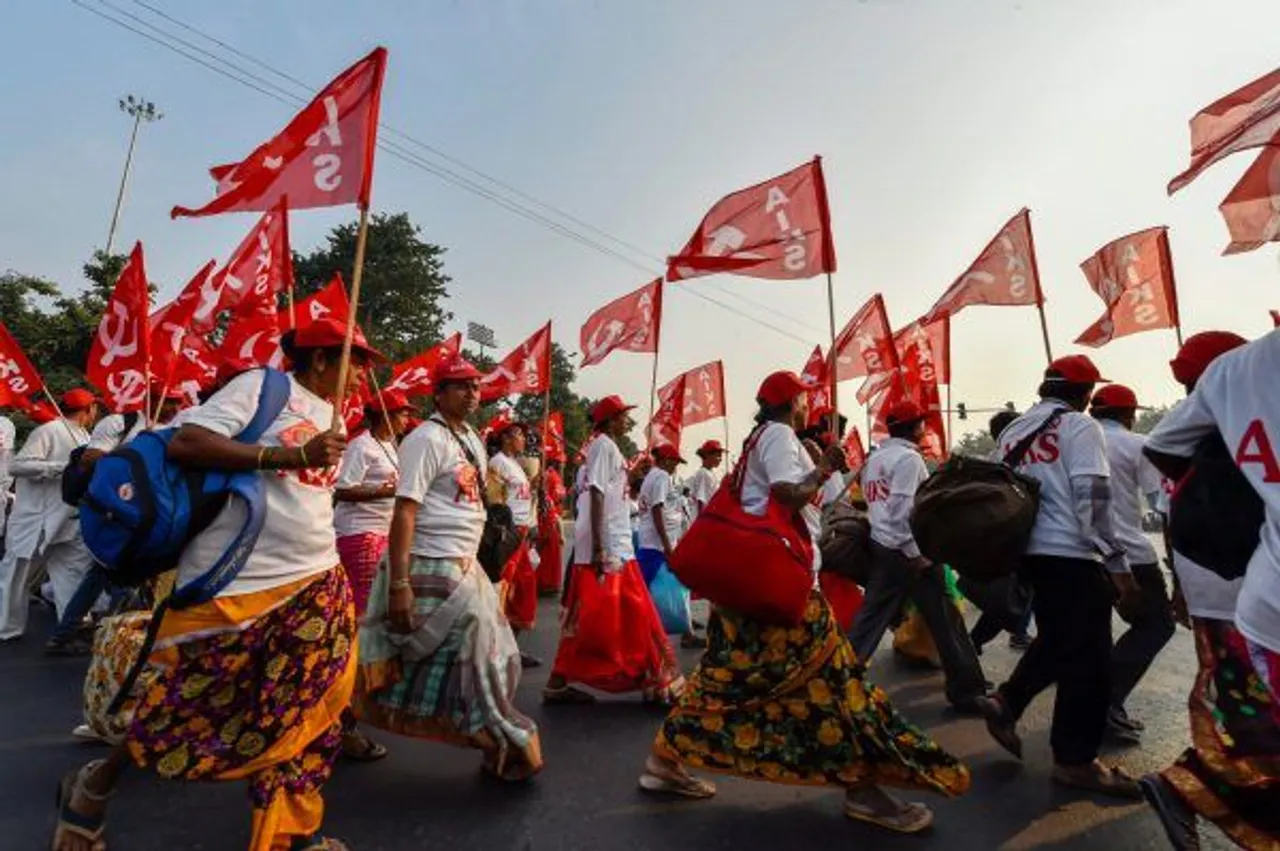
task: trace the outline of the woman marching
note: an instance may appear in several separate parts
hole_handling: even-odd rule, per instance
[[[560,642],[551,674],[543,694],[545,703],[593,703],[594,696],[570,684],[577,683],[608,693],[641,692],[647,701],[667,702],[684,686],[676,658],[636,561],[627,496],[628,468],[616,441],[634,425],[629,413],[633,408],[616,396],[608,396],[596,403],[591,413],[595,434],[586,448],[586,458],[579,472],[578,514],[575,527],[574,566],[569,573]]]
[[[486,427],[489,458],[485,481],[486,490],[490,504],[505,504],[510,509],[520,543],[503,568],[499,589],[502,609],[515,635],[534,628],[537,614],[537,555],[532,546],[536,527],[534,491],[530,476],[522,462],[527,443],[526,426],[512,420],[509,413],[501,412]],[[541,661],[524,653],[520,659],[525,668],[539,667]]]
[[[462,357],[441,363],[434,387],[435,413],[404,440],[400,450],[401,474],[391,526],[388,557],[381,563],[360,632],[360,674],[355,707],[360,720],[397,734],[481,749],[484,771],[505,780],[526,780],[543,768],[540,741],[535,724],[513,705],[521,671],[520,654],[495,590],[476,557],[487,516],[481,492],[486,461],[483,443],[465,420],[478,408],[480,372]]]
[[[932,791],[951,797],[968,789],[969,771],[896,713],[884,692],[864,680],[865,672],[819,591],[812,591],[801,625],[791,628],[768,625],[728,610],[715,609],[708,631],[709,646],[680,700],[659,731],[639,783],[643,790],[695,798],[712,797],[715,786],[688,773],[686,765],[753,779],[808,785],[827,785],[845,789],[845,816],[899,832],[916,833],[933,823],[932,811],[920,804],[900,802],[881,787],[888,786]],[[816,466],[794,432],[806,422],[808,385],[794,373],[778,372],[765,379],[758,392],[757,426],[743,448],[742,509],[762,516],[771,500],[798,514],[815,540],[820,517],[814,502],[827,478],[845,466],[840,447],[829,447]],[[751,582],[751,563],[742,564],[743,582]]]
[[[336,386],[345,325],[322,319],[281,340],[292,365],[288,401],[256,446],[233,439],[255,416],[266,372],[259,369],[240,374],[186,419],[167,449],[171,460],[191,468],[264,471],[265,522],[239,575],[212,601],[170,611],[163,620],[126,737],[106,759],[93,761],[62,779],[52,851],[102,851],[107,802],[128,762],[152,766],[167,780],[248,780],[253,815],[250,851],[340,851],[347,846],[318,834],[325,811],[321,793],[342,739],[340,717],[349,703],[355,676],[355,621],[351,593],[334,544],[332,495],[345,438],[329,430],[335,401],[356,389],[374,352],[357,330],[346,388]],[[233,501],[185,549],[178,564],[178,587],[204,574],[238,537],[246,509]]]

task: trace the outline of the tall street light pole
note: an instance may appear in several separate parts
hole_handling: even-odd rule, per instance
[[[140,126],[143,121],[154,122],[164,117],[153,102],[147,101],[130,95],[119,100],[119,109],[134,119],[127,155],[111,220],[105,251],[106,256],[110,256],[131,169],[131,165]]]

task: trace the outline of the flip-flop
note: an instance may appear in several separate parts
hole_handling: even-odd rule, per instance
[[[685,771],[677,772],[661,765],[651,757],[646,760],[644,771],[639,779],[639,786],[644,791],[655,794],[670,795],[692,799],[705,799],[713,797],[716,793],[716,788],[713,783],[694,776]]]
[[[1003,700],[997,695],[976,697],[974,702],[984,718],[989,733],[998,744],[1017,759],[1021,760],[1023,752],[1022,742],[1016,730],[1016,723]]]
[[[343,759],[347,761],[362,763],[374,762],[385,758],[388,754],[387,748],[362,733],[354,732],[344,733],[344,741],[340,752]],[[360,740],[363,744],[358,747],[348,747],[347,740]]]
[[[315,835],[308,837],[300,837],[294,840],[289,851],[350,851],[348,846],[340,840]]]
[[[83,767],[69,772],[62,777],[56,789],[55,796],[56,824],[49,846],[51,850],[58,846],[60,838],[65,834],[72,834],[87,841],[93,849],[106,849],[102,838],[105,831],[105,814],[95,817],[89,817],[71,810],[70,805]]]
[[[887,815],[879,814],[872,808],[846,800],[844,804],[844,814],[851,819],[868,823],[900,834],[913,834],[921,832],[932,826],[935,814],[926,806],[919,803],[904,803],[895,814]]]
[[[1177,851],[1199,851],[1201,846],[1196,824],[1196,817],[1170,789],[1165,781],[1158,775],[1147,775],[1137,781],[1143,797],[1159,818],[1171,845]]]
[[[1083,775],[1069,773],[1061,767],[1055,767],[1051,775],[1053,782],[1068,788],[1077,789],[1111,797],[1135,800],[1139,800],[1144,796],[1137,780],[1118,767],[1109,767],[1095,764],[1089,774]]]
[[[544,688],[542,696],[544,703],[549,704],[580,705],[596,703],[596,699],[593,695],[572,686],[565,686],[558,688]]]

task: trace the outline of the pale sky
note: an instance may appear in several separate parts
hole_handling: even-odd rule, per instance
[[[1280,6],[1272,0],[655,0],[384,0],[376,3],[144,0],[148,4],[310,84],[313,91],[378,43],[390,49],[382,121],[638,248],[626,249],[567,223],[652,271],[604,255],[383,153],[379,155],[373,195],[375,210],[407,212],[445,247],[456,327],[472,319],[491,325],[503,347],[514,346],[551,316],[555,338],[574,352],[580,324],[595,307],[653,278],[664,255],[679,249],[715,199],[822,154],[825,161],[840,270],[836,277],[837,326],[879,290],[897,327],[925,311],[1012,213],[1030,206],[1055,353],[1074,351],[1070,342],[1102,312],[1077,265],[1105,242],[1140,228],[1169,224],[1185,332],[1224,327],[1254,337],[1271,327],[1267,309],[1280,306],[1276,250],[1222,259],[1227,234],[1216,207],[1250,162],[1248,153],[1229,158],[1170,200],[1163,186],[1187,164],[1189,119],[1199,108],[1279,65]],[[156,101],[167,117],[143,130],[117,244],[121,251],[140,238],[164,300],[209,258],[224,259],[255,219],[247,214],[170,222],[172,204],[199,205],[213,196],[207,166],[240,158],[286,123],[294,110],[101,19],[67,0],[4,0],[0,158],[0,266],[80,287],[79,266],[105,238],[130,128],[115,101],[128,92]],[[720,276],[672,286],[666,306],[659,380],[718,357],[725,361],[732,440],[745,436],[759,379],[775,368],[797,369],[828,330],[824,282],[779,283]],[[975,408],[1028,403],[1044,365],[1036,314],[1031,308],[968,308],[952,324],[953,398]],[[1107,377],[1133,385],[1144,403],[1168,403],[1178,396],[1166,366],[1175,346],[1169,330],[1114,341],[1094,354]],[[619,353],[579,374],[578,390],[591,397],[615,391],[647,408],[650,357]],[[294,247],[306,251],[355,210],[297,212],[290,221]],[[119,18],[112,6],[214,49],[130,0],[81,0]],[[786,330],[795,340],[683,292],[691,288]],[[724,430],[715,422],[686,429],[685,449]],[[848,381],[841,409],[861,425]]]

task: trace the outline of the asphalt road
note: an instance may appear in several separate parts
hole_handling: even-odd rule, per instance
[[[893,660],[886,641],[872,669],[872,678],[887,687],[897,706],[971,766],[975,782],[968,796],[952,802],[925,796],[939,816],[931,834],[901,838],[843,819],[840,793],[720,778],[720,795],[705,802],[658,802],[636,789],[637,773],[662,714],[623,698],[585,707],[543,707],[538,699],[548,668],[529,671],[520,688],[520,705],[535,718],[542,732],[547,768],[531,785],[512,788],[480,777],[478,753],[379,734],[393,753],[384,762],[367,765],[340,764],[328,789],[327,833],[346,840],[355,851],[407,851],[411,849],[591,849],[601,851],[773,851],[796,848],[863,848],[968,851],[996,849],[1167,849],[1157,819],[1141,804],[1117,804],[1060,791],[1049,782],[1048,716],[1052,693],[1041,696],[1023,721],[1026,763],[1016,763],[989,740],[981,721],[954,717],[944,709],[940,674],[904,670]],[[84,660],[46,660],[40,650],[50,617],[40,613],[25,640],[0,647],[0,851],[47,849],[56,778],[96,753],[95,746],[74,743],[67,733],[78,720]],[[168,851],[194,849],[238,851],[248,845],[248,809],[243,786],[231,783],[195,784],[166,783],[138,770],[128,775],[112,808],[107,835],[112,851]],[[1145,745],[1116,755],[1133,772],[1162,768],[1187,745],[1185,698],[1195,666],[1190,634],[1181,630],[1131,700],[1130,712],[1148,723]],[[555,607],[544,601],[536,632],[521,637],[521,644],[549,661],[556,646]],[[983,657],[989,679],[1000,681],[1016,661],[999,638]],[[1232,848],[1219,834],[1204,830],[1206,849]],[[696,663],[696,654],[683,653],[686,669]]]

